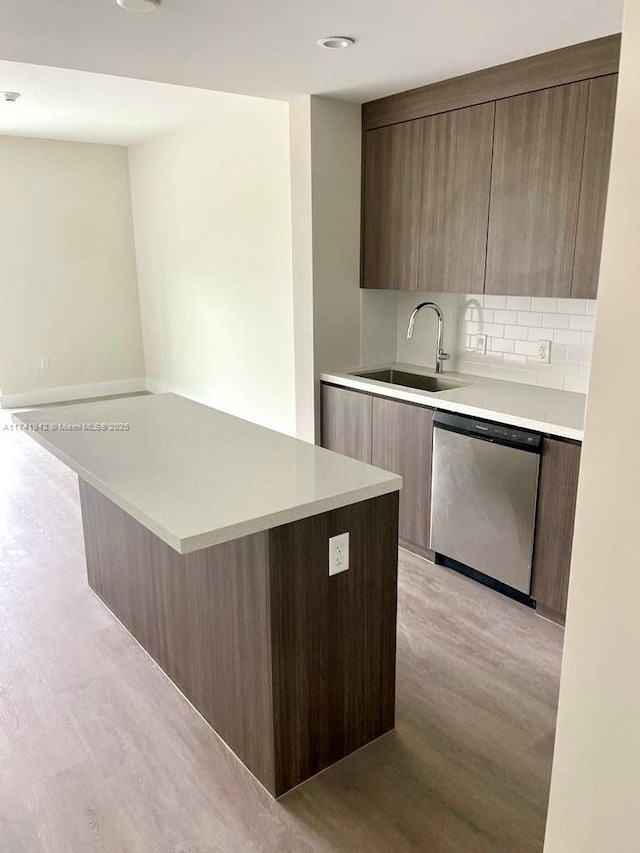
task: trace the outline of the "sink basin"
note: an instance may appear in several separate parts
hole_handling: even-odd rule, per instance
[[[360,377],[434,393],[463,387],[465,383],[433,375],[425,375],[412,373],[400,370],[387,369],[352,374]]]

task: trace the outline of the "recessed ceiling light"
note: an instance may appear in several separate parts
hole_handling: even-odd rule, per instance
[[[0,92],[0,99],[6,102],[14,102],[18,100],[21,96],[21,94],[17,92],[10,92]]]
[[[126,10],[136,12],[147,12],[155,10],[161,4],[161,0],[116,0],[119,6]]]
[[[355,44],[355,39],[344,36],[333,36],[320,39],[316,43],[323,48],[332,49],[342,49],[347,48]]]

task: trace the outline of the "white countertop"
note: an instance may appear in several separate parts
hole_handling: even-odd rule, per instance
[[[443,380],[448,377],[467,384],[455,389],[434,393],[391,385],[387,383],[353,375],[354,371],[362,372],[389,368],[434,376],[434,370],[413,365],[396,363],[352,369],[343,373],[323,373],[320,380],[341,386],[428,406],[432,408],[468,415],[560,437],[582,441],[586,399],[586,395],[534,386],[450,372],[442,374]]]
[[[95,488],[180,553],[184,554],[395,491],[401,487],[401,477],[268,429],[170,393],[117,399],[17,413],[12,420],[27,425],[45,425],[45,430],[29,428],[29,434]],[[64,430],[59,425],[129,423],[129,431]]]

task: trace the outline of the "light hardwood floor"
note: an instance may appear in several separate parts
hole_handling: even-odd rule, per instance
[[[337,851],[459,853],[529,852],[542,850],[553,743],[563,629],[461,576],[401,552],[400,567],[397,729],[275,802],[256,782],[87,587],[76,477],[26,436],[3,431],[9,415],[0,413],[0,852],[5,853],[198,853],[260,851],[300,853]]]

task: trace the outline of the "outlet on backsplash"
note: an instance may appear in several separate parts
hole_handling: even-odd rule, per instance
[[[436,325],[428,316],[420,318],[412,340],[406,341],[406,328],[410,313],[420,301],[433,300],[442,307],[446,323],[444,348],[452,356],[444,369],[546,387],[586,393],[588,385],[596,307],[596,300],[425,293],[378,291],[362,291],[362,365],[372,365],[395,361],[433,367]],[[540,344],[546,342],[550,362],[540,359]]]
[[[587,393],[595,319],[596,304],[594,300],[525,297],[488,296],[468,296],[463,303],[460,321],[456,367],[459,371],[571,391]],[[478,336],[486,335],[488,356],[479,356],[476,348]]]
[[[551,362],[551,349],[552,343],[548,340],[538,340],[538,362],[548,364]]]

